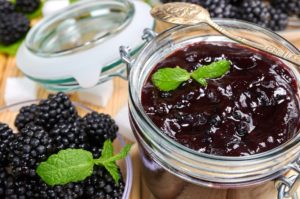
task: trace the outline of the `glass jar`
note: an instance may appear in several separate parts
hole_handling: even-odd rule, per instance
[[[146,114],[141,103],[141,92],[143,85],[154,66],[172,52],[189,44],[201,41],[223,41],[234,42],[213,29],[205,23],[194,26],[176,26],[152,38],[137,57],[136,59],[131,61],[128,57],[124,56],[124,49],[121,54],[130,67],[129,84],[129,107],[131,123],[134,133],[140,148],[140,155],[143,167],[143,173],[146,184],[157,199],[196,199],[205,197],[199,192],[202,186],[219,189],[235,189],[268,183],[283,176],[291,169],[298,170],[298,166],[297,161],[299,157],[300,145],[300,134],[281,146],[266,152],[254,155],[239,157],[226,157],[201,153],[188,148],[176,142],[163,133],[155,125]],[[222,19],[215,22],[232,33],[253,42],[271,46],[298,54],[300,53],[293,45],[275,33],[252,24],[240,21],[226,20]],[[295,65],[282,60],[292,71],[295,75],[297,79],[299,92],[300,75]],[[287,185],[283,187],[280,180],[279,187],[281,197],[288,194]],[[295,186],[291,185],[290,190],[295,190]],[[256,199],[260,197],[253,196]]]
[[[150,14],[151,7],[145,3],[140,1],[120,0],[86,0],[77,2],[67,7],[58,13],[45,17],[34,26],[27,35],[25,40],[19,49],[17,55],[17,65],[24,75],[48,89],[58,91],[67,91],[76,90],[84,88],[91,88],[116,76],[126,78],[126,70],[119,57],[118,47],[122,42],[132,46],[133,50],[130,54],[134,55],[140,50],[144,43],[139,37],[144,28],[154,28],[154,20]],[[139,23],[141,18],[143,18],[143,23]]]

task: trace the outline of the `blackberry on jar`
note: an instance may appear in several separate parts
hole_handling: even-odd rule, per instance
[[[259,0],[244,0],[239,8],[238,18],[257,24],[263,27],[267,27],[268,23],[270,19],[270,11],[269,13],[270,6],[264,2]]]
[[[49,95],[48,99],[44,100],[41,101],[38,105],[38,110],[36,116],[37,120],[35,122],[36,124],[41,126],[45,128],[45,130],[51,130],[56,124],[64,122],[67,123],[74,122],[78,118],[78,114],[76,110],[71,101],[67,95],[61,92],[60,92],[55,95]]]
[[[53,149],[53,142],[46,131],[42,127],[31,124],[27,124],[21,131],[10,145],[9,159],[12,172],[15,176],[26,176],[35,177],[36,173],[35,171],[39,163],[46,160],[51,153],[52,155]]]
[[[15,125],[20,132],[28,123],[35,123],[36,120],[38,123],[38,117],[37,119],[36,115],[38,111],[38,106],[35,104],[33,104],[29,106],[25,106],[21,108],[17,116],[16,117],[15,121]]]
[[[34,194],[33,189],[34,187],[30,180],[25,179],[21,178],[15,178],[14,176],[10,175],[9,175],[6,180],[5,183],[5,199],[27,199],[32,198],[32,197]]]
[[[94,169],[93,174],[93,175],[87,178],[84,182],[84,188],[85,192],[84,193],[83,198],[96,199],[121,199],[124,191],[124,185],[125,187],[122,177],[118,183],[115,183],[115,182],[111,176],[105,169],[101,167],[98,167]]]
[[[283,30],[287,27],[288,23],[288,15],[281,10],[280,9],[272,8],[270,10],[270,20],[267,26],[269,28],[275,31],[278,31]]]
[[[15,136],[13,133],[12,129],[10,129],[8,125],[0,122],[0,161],[0,167],[5,166],[7,166],[8,162],[9,144],[14,140]]]
[[[26,16],[20,13],[9,13],[11,14],[1,15],[0,20],[0,43],[4,45],[9,45],[18,41],[25,36],[28,31],[30,27],[30,22]]]
[[[39,0],[16,0],[16,9],[21,12],[24,13],[28,14],[33,12],[37,10],[39,7],[41,3],[41,1]]]
[[[87,142],[87,136],[84,129],[78,121],[71,123],[60,123],[54,126],[54,127],[49,133],[50,136],[53,140],[54,147],[57,152],[62,149],[73,148],[86,148]]]
[[[281,10],[290,16],[295,15],[299,16],[300,14],[300,1],[298,0],[271,0],[271,4],[273,7]]]
[[[15,11],[15,7],[14,6],[10,1],[4,0],[0,0],[0,14],[1,18],[3,14],[4,15],[12,13]]]

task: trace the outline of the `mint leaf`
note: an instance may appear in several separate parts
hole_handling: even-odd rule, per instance
[[[222,76],[228,72],[230,68],[230,62],[226,60],[219,60],[221,61],[214,62],[209,65],[207,65],[200,67],[194,71],[191,75],[191,77],[202,85],[206,86],[207,84],[207,83],[205,79],[217,78]]]
[[[80,149],[65,149],[67,150],[62,150],[57,154],[50,156],[46,162],[42,162],[38,167],[36,171],[39,176],[49,185],[64,185],[70,182],[77,182],[83,180],[89,176],[93,173],[93,167],[94,165],[93,156],[91,152]]]
[[[118,169],[116,162],[118,160],[125,158],[130,150],[131,147],[132,146],[127,144],[119,153],[113,156],[113,146],[111,141],[110,140],[106,140],[104,144],[101,157],[99,159],[95,160],[95,164],[98,165],[103,165],[111,175],[117,184],[118,180],[119,182],[120,177]]]
[[[64,185],[72,182],[76,182],[81,181],[90,176],[93,172],[94,165],[106,167],[105,168],[111,175],[117,184],[120,178],[120,173],[117,166],[116,161],[125,158],[128,154],[132,145],[127,145],[117,154],[113,156],[113,145],[110,140],[106,140],[104,144],[101,156],[99,159],[93,159],[93,156],[91,152],[81,149],[68,149],[59,151],[58,153],[50,156],[47,161],[41,163],[37,168],[36,172],[42,179],[45,182],[49,185]]]
[[[175,68],[163,68],[156,71],[152,76],[152,80],[153,84],[157,87],[162,91],[169,91],[174,90],[180,86],[180,84],[189,79],[190,79],[190,74],[187,70],[183,69],[178,66]]]

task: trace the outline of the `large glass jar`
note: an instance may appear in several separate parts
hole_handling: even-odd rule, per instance
[[[144,83],[153,67],[171,53],[177,49],[192,43],[203,41],[224,41],[233,42],[210,27],[206,24],[200,24],[195,26],[176,26],[152,38],[137,57],[136,60],[129,62],[128,58],[125,59],[128,63],[130,69],[129,82],[129,106],[131,123],[135,136],[138,141],[140,149],[140,156],[143,167],[143,174],[146,184],[156,198],[161,199],[190,199],[207,198],[198,190],[203,190],[203,186],[218,189],[234,189],[246,187],[251,187],[255,189],[261,189],[263,184],[271,185],[274,190],[272,197],[268,197],[264,194],[247,197],[258,199],[274,198],[276,194],[276,190],[274,185],[271,181],[279,178],[285,175],[291,169],[298,170],[297,159],[299,158],[300,146],[300,133],[288,142],[272,150],[259,154],[241,157],[227,157],[205,154],[190,149],[176,142],[160,131],[154,124],[146,114],[141,103],[141,91]],[[239,21],[227,20],[216,20],[215,22],[232,33],[253,42],[271,46],[298,54],[300,53],[293,45],[273,32],[249,23]],[[278,198],[288,194],[289,190],[294,191],[296,187],[291,184],[288,190],[288,182],[278,184],[279,193]],[[296,66],[285,61],[283,61],[295,74],[299,85],[300,77]],[[268,191],[264,189],[259,192]],[[296,177],[296,182],[300,179]]]

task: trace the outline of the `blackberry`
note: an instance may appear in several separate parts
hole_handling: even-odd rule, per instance
[[[257,24],[263,27],[267,27],[269,19],[270,19],[270,13],[269,11],[270,7],[265,3],[259,0],[244,0],[239,8],[239,14],[238,18]]]
[[[118,127],[115,123],[115,122],[109,115],[101,113],[93,112],[84,116],[82,124],[83,125],[88,137],[89,143],[93,145],[93,146],[97,146],[102,147],[103,144],[106,139],[114,140],[116,137],[118,129]]]
[[[53,143],[57,152],[62,149],[71,148],[86,148],[87,137],[85,132],[80,123],[78,122],[75,122],[71,123],[62,123],[55,125],[53,129],[49,132],[50,137],[53,139]]]
[[[12,173],[16,176],[26,176],[35,177],[36,175],[35,170],[39,163],[46,160],[48,156],[52,153],[53,149],[52,139],[49,136],[47,132],[45,132],[43,128],[32,124],[27,124],[21,131],[10,145],[9,159],[11,168],[12,168]]]
[[[85,191],[83,198],[96,199],[121,199],[124,191],[124,185],[125,187],[122,177],[120,180],[117,184],[115,182],[111,176],[105,169],[101,167],[94,168],[93,175],[88,178],[84,181]]]
[[[51,130],[55,125],[55,124],[63,122],[67,123],[74,122],[78,118],[78,114],[75,108],[70,100],[68,96],[61,92],[60,92],[55,95],[49,95],[48,99],[41,101],[38,106],[38,110],[36,114],[36,116],[35,123],[45,128],[45,130]]]
[[[0,123],[0,161],[0,167],[3,166],[7,166],[8,160],[9,146],[9,145],[13,140],[15,137],[12,130],[8,127],[9,126],[3,123]]]
[[[0,15],[2,17],[1,15],[4,15],[12,13],[16,10],[15,9],[14,5],[10,2],[6,0],[0,0]]]
[[[271,4],[273,7],[281,10],[287,14],[291,16],[292,15],[300,15],[300,1],[298,0],[271,0]]]
[[[195,3],[201,5],[205,8],[208,9],[212,18],[233,18],[235,15],[235,7],[228,3],[228,0],[207,0],[203,1],[195,0],[191,0],[192,3]]]
[[[5,187],[6,181],[8,177],[8,174],[5,168],[4,167],[0,167],[0,198],[4,198],[5,194]]]
[[[35,199],[79,199],[83,197],[84,191],[83,181],[76,183],[70,183],[66,185],[60,186],[62,185],[56,186],[50,186],[42,182],[38,182],[38,183],[35,187],[35,193],[39,193],[32,198]]]
[[[39,0],[16,0],[16,9],[21,12],[26,13],[26,14],[31,13],[37,10],[39,7],[41,3],[41,1]]]
[[[33,187],[34,189],[33,183],[32,185],[31,180],[27,179],[26,180],[22,178],[15,178],[14,176],[10,175],[9,175],[6,180],[5,183],[5,199],[27,199],[32,198],[32,197],[34,194]]]
[[[31,104],[33,105],[22,107],[19,112],[19,113],[16,117],[15,121],[15,125],[20,132],[26,125],[26,124],[30,123],[34,123],[37,118],[36,115],[38,110],[38,106],[35,104]]]
[[[283,30],[287,27],[288,23],[288,15],[280,10],[281,9],[271,8],[270,11],[270,20],[267,27],[275,31]]]
[[[0,20],[0,43],[7,45],[11,44],[19,40],[25,36],[30,27],[30,23],[27,17],[24,15],[20,13],[10,13],[12,14],[1,15]]]

